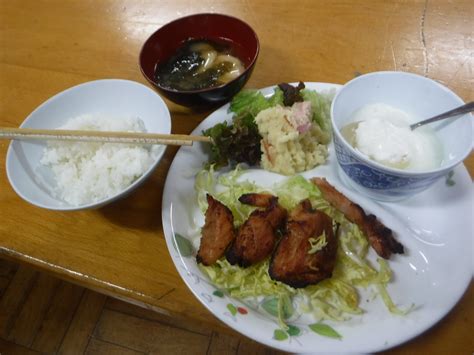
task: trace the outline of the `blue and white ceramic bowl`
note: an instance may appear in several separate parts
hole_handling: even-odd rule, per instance
[[[454,108],[463,104],[462,100],[454,93],[442,85],[428,78],[414,74],[402,72],[376,72],[357,77],[343,86],[334,99],[331,108],[331,115],[336,156],[339,164],[341,178],[349,185],[360,192],[374,199],[385,201],[394,201],[406,198],[424,190],[440,178],[446,175],[466,158],[471,151],[473,146],[471,114],[443,120],[430,125],[442,144],[443,155],[440,167],[427,171],[417,172],[390,168],[371,160],[349,144],[341,134],[340,129],[352,120],[353,112],[366,105],[377,103],[384,103],[402,110],[422,119],[431,117]]]

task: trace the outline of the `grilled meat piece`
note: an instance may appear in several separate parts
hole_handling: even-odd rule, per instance
[[[252,206],[264,208],[270,207],[271,206],[277,204],[278,200],[279,199],[275,196],[271,194],[265,193],[248,193],[241,195],[239,198],[239,202]]]
[[[391,230],[383,225],[373,214],[367,215],[359,205],[354,203],[338,191],[323,178],[313,178],[312,181],[320,190],[325,200],[326,200],[337,209],[343,213],[349,221],[356,224],[367,237],[370,244],[377,254],[383,258],[389,259],[392,253],[404,254],[404,246],[395,239]]]
[[[278,198],[274,195],[263,193],[248,193],[240,196],[239,200],[241,203],[257,207],[266,208],[266,210],[264,210],[266,218],[272,227],[272,228],[277,229],[283,225],[287,216],[287,211],[278,204]]]
[[[233,216],[231,211],[224,205],[212,197],[211,195],[207,194],[208,207],[205,214],[205,223],[202,229],[202,234],[199,248],[196,259],[198,263],[208,266],[213,264],[224,255],[226,249],[235,237],[235,233],[233,225]]]
[[[269,274],[272,279],[282,282],[295,288],[301,288],[311,284],[314,284],[324,279],[331,277],[336,262],[337,242],[337,238],[333,231],[332,219],[324,213],[313,209],[309,200],[303,200],[290,214],[287,224],[286,233],[282,238],[272,256],[269,270]],[[317,251],[310,253],[311,247],[310,239],[319,237],[324,234],[327,244]]]
[[[278,198],[269,194],[252,193],[242,195],[239,199],[240,202],[258,207],[265,207],[265,210],[258,209],[252,212],[249,217],[239,229],[236,237],[232,244],[226,252],[226,257],[230,264],[237,264],[243,267],[247,267],[261,261],[270,255],[274,248],[277,239],[276,232],[279,227],[283,226],[287,215],[287,211],[278,204]]]

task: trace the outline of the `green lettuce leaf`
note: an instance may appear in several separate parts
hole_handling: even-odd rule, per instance
[[[301,93],[305,101],[310,101],[313,113],[313,121],[317,123],[321,130],[323,134],[323,141],[322,143],[326,144],[330,142],[331,136],[331,125],[330,108],[332,99],[329,95],[325,95],[321,94],[314,90],[304,89]]]
[[[230,104],[229,110],[234,113],[238,116],[244,116],[249,115],[254,117],[261,111],[272,106],[270,104],[267,100],[262,93],[256,90],[243,90],[235,95]]]

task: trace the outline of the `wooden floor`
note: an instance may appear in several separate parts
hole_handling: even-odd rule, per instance
[[[240,354],[283,354],[242,336],[229,328],[223,332],[217,332],[199,324],[192,324],[114,299],[58,279],[24,265],[19,265],[0,258],[0,355],[33,354],[162,354]],[[400,355],[408,353],[425,354],[460,354],[459,349],[474,348],[472,333],[474,287],[470,287],[464,298],[471,300],[458,306],[441,322],[410,347],[402,346],[383,353],[387,355]],[[462,317],[466,329],[451,329],[449,321],[450,317]],[[445,344],[444,349],[432,345],[435,338],[441,340],[449,338],[458,340],[453,344]]]
[[[28,267],[0,259],[0,354],[4,355],[45,353],[50,354],[219,354],[275,354],[279,353],[230,331],[228,334],[218,333],[202,326],[181,321],[123,302],[57,279]]]

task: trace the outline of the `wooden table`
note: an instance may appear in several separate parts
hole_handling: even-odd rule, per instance
[[[138,66],[138,54],[143,41],[160,26],[178,17],[197,12],[220,12],[240,17],[252,26],[260,37],[261,51],[254,73],[246,87],[262,87],[285,81],[311,81],[343,83],[360,73],[382,70],[400,70],[413,72],[438,80],[453,90],[466,101],[473,100],[473,33],[472,20],[474,5],[471,1],[317,1],[257,0],[253,1],[177,0],[170,1],[138,0],[65,1],[61,0],[2,1],[0,6],[0,122],[2,126],[17,127],[32,110],[52,95],[76,84],[103,78],[123,78],[145,83]],[[31,206],[17,196],[8,184],[5,168],[5,158],[8,142],[0,141],[0,256],[33,265],[60,277],[112,296],[125,299],[159,311],[220,327],[224,327],[194,297],[181,280],[172,263],[165,244],[161,222],[161,203],[163,186],[169,166],[176,152],[175,148],[168,149],[160,166],[149,180],[129,197],[98,210],[69,213],[54,212]],[[430,332],[392,351],[397,352],[434,352],[465,353],[474,351],[472,337],[474,288],[472,284],[456,309]],[[194,113],[168,102],[171,112],[174,133],[189,133],[209,112]],[[472,176],[474,172],[473,154],[465,162]]]

